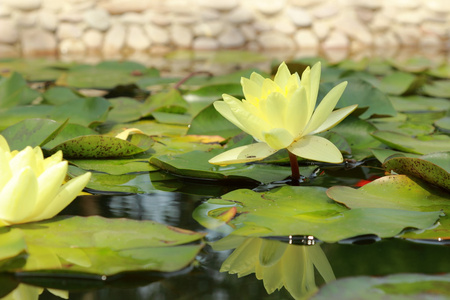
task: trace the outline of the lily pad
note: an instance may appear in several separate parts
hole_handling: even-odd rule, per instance
[[[403,174],[416,177],[443,188],[450,191],[450,152],[437,152],[416,158],[404,157],[394,157],[384,162],[383,167],[388,171],[394,171],[399,174]]]
[[[112,109],[109,111],[107,120],[115,122],[127,122],[137,120],[141,118],[143,104],[135,99],[126,97],[120,97],[107,100],[112,104]]]
[[[187,92],[184,96],[187,101],[211,100],[210,101],[223,99],[221,98],[224,93],[236,96],[243,96],[242,86],[238,83],[231,83],[227,84],[220,84],[206,85],[194,90]]]
[[[126,271],[148,270],[163,272],[173,272],[189,265],[203,246],[204,243],[188,244],[200,240],[205,234],[164,225],[151,221],[138,221],[123,219],[107,219],[96,216],[90,217],[57,217],[51,220],[23,225],[13,226],[10,231],[21,231],[27,246],[28,257],[25,266],[8,270],[14,272],[25,272],[45,269],[68,273],[76,271],[104,275],[111,275]]]
[[[14,72],[10,77],[6,78],[0,77],[0,108],[8,108],[21,105],[27,105],[40,96],[40,93],[30,88],[24,78],[19,74]]]
[[[147,116],[156,111],[160,112],[173,113],[184,114],[189,107],[189,103],[182,97],[179,91],[175,89],[170,89],[172,90],[157,93],[149,96],[146,100],[142,107],[142,116]]]
[[[132,173],[144,172],[148,172],[158,170],[158,168],[148,163],[148,158],[144,157],[142,158],[138,158],[104,159],[74,159],[70,160],[70,163],[82,169],[89,171],[94,171],[106,173],[112,175],[122,175]]]
[[[415,274],[396,274],[383,277],[375,277],[363,276],[344,278],[339,279],[324,286],[314,295],[308,299],[315,300],[337,299],[338,298],[351,300],[362,299],[409,299],[413,300],[426,299],[446,299],[450,296],[450,292],[448,288],[450,284],[450,274],[437,275]]]
[[[96,135],[82,136],[68,140],[52,148],[49,152],[54,153],[61,150],[66,158],[99,158],[122,157],[137,154],[146,151],[153,145],[154,141],[151,137],[141,134],[133,134],[130,141],[110,136]]]
[[[401,152],[390,149],[373,149],[371,150],[375,157],[382,163],[388,158],[391,157],[420,157],[420,155],[418,154],[414,154],[405,152]]]
[[[443,135],[422,136],[420,137],[414,138],[407,135],[389,131],[376,131],[370,135],[372,136],[385,144],[397,150],[419,154],[426,154],[434,152],[447,151],[450,149],[450,137]]]
[[[219,199],[212,199],[197,208],[206,212],[202,217],[197,216],[197,221],[206,226],[210,217],[217,219],[227,211],[231,209],[236,209],[235,217],[227,224],[236,229],[230,234],[258,237],[271,236],[311,235],[325,242],[333,242],[352,237],[369,234],[373,234],[382,237],[392,237],[397,235],[407,228],[427,228],[433,225],[439,217],[442,212],[423,212],[386,208],[356,208],[350,210],[334,202],[326,196],[325,188],[317,187],[297,187],[286,186],[262,193],[258,193],[248,190],[237,190],[224,195]],[[212,205],[211,209],[204,209],[205,204],[207,207]]]
[[[389,94],[396,95],[401,95],[413,90],[413,89],[417,87],[418,79],[415,75],[409,73],[403,72],[395,72],[386,76],[382,79],[378,88],[382,91]]]
[[[423,111],[445,111],[450,109],[450,104],[447,99],[426,97],[417,95],[413,95],[411,96],[403,97],[399,97],[391,96],[390,99],[394,107],[398,111],[404,112]]]
[[[450,98],[450,80],[440,80],[438,81],[434,81],[430,84],[424,85],[423,90],[424,93],[431,96],[435,97],[439,97]]]
[[[440,129],[445,131],[448,132],[450,131],[450,117],[445,117],[438,120],[436,120],[434,124]]]
[[[244,181],[268,183],[284,179],[291,175],[291,171],[290,167],[286,167],[273,165],[259,164],[236,164],[223,167],[208,163],[207,161],[224,150],[216,149],[209,152],[198,151],[198,150],[178,155],[166,155],[154,156],[150,158],[150,163],[173,174],[184,177],[211,180],[225,180],[237,182],[246,182]]]
[[[352,209],[373,208],[381,208],[383,207],[398,210],[434,212],[444,211],[446,216],[441,217],[439,221],[440,225],[424,232],[427,238],[444,239],[450,239],[450,218],[448,215],[450,212],[449,194],[435,189],[425,188],[405,175],[392,175],[383,177],[369,183],[358,189],[344,186],[335,186],[327,190],[328,196]],[[410,234],[417,239],[424,238],[421,232]]]

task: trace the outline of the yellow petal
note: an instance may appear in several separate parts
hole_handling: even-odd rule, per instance
[[[350,106],[333,111],[329,116],[317,129],[310,133],[310,134],[314,134],[318,133],[323,132],[332,128],[338,124],[356,109],[358,105],[356,104]]]
[[[242,125],[236,118],[232,112],[229,106],[223,101],[215,101],[213,104],[214,108],[225,118],[232,123],[242,130],[245,131],[245,129]],[[223,97],[232,97],[232,96],[224,94]]]
[[[267,98],[271,93],[278,92],[282,92],[281,88],[273,81],[270,79],[266,78],[263,83],[261,90],[261,97],[259,98]]]
[[[36,202],[38,187],[37,179],[33,170],[29,167],[25,167],[14,175],[9,182],[5,185],[0,194],[0,218],[12,224],[16,223],[20,223],[32,213]]]
[[[253,72],[250,77],[250,80],[254,82],[259,86],[261,87],[263,83],[265,78],[259,74],[255,72]]]
[[[237,274],[241,277],[254,272],[254,267],[259,257],[256,254],[259,250],[261,242],[261,238],[247,238],[233,252],[223,263],[220,269],[220,272],[228,272],[231,274]]]
[[[258,84],[251,80],[247,78],[242,77],[241,79],[241,83],[243,90],[244,95],[247,100],[251,102],[255,105],[257,105],[257,104],[259,100],[258,100],[261,96],[261,88]]]
[[[30,147],[26,147],[25,149],[19,152],[11,159],[10,164],[11,169],[13,173],[19,172],[26,167],[30,167],[35,173],[36,175],[36,162],[34,150]]]
[[[291,75],[291,74],[285,62],[282,62],[278,68],[277,72],[274,78],[274,82],[283,90],[284,90],[286,86]]]
[[[90,179],[92,173],[88,172],[72,179],[61,187],[51,203],[39,214],[35,218],[35,220],[41,220],[51,218],[57,214],[73,201],[76,197],[82,190],[86,186]]]
[[[303,137],[299,140],[295,142],[289,147],[287,149],[294,154],[300,157],[312,160],[333,163],[341,163],[343,160],[342,154],[336,146],[328,140],[322,137],[309,135]]]
[[[10,149],[8,143],[5,138],[1,135],[0,136],[0,151],[5,152],[10,152]]]
[[[261,142],[235,148],[232,149],[218,155],[209,160],[209,163],[217,165],[224,165],[249,162],[261,160],[269,156],[277,151],[271,148],[265,143]]]
[[[291,99],[292,95],[301,87],[300,80],[298,73],[295,73],[291,75],[285,88],[286,97],[288,100]]]
[[[61,150],[60,150],[56,152],[56,153],[49,157],[44,160],[44,168],[46,169],[62,161],[63,155]]]
[[[40,147],[37,147],[33,148],[35,160],[36,170],[35,169],[36,175],[37,176],[39,176],[44,170],[44,158],[42,150]]]
[[[308,105],[309,105],[306,94],[306,89],[302,86],[293,94],[286,110],[285,128],[289,131],[294,138],[298,137],[304,129],[310,118],[310,115],[308,115],[309,109]]]
[[[312,108],[315,108],[319,89],[321,72],[321,64],[322,63],[318,62],[311,68],[310,77],[310,85],[309,98],[311,102]]]
[[[276,92],[269,95],[267,99],[261,100],[260,104],[260,108],[263,116],[268,122],[272,128],[282,128],[284,127],[287,103],[287,99],[280,93]]]
[[[38,178],[38,194],[36,204],[32,215],[30,215],[30,219],[34,218],[43,212],[48,206],[52,205],[52,202],[58,192],[59,191],[67,173],[68,165],[67,161],[63,161],[45,170]]]
[[[303,131],[303,135],[305,135],[316,130],[318,128],[326,121],[335,107],[345,89],[347,85],[347,82],[343,82],[336,86],[323,98],[321,102],[316,109],[304,132]]]
[[[1,151],[0,152],[0,192],[3,188],[8,182],[12,177],[12,172],[10,168],[9,161],[9,153]]]
[[[269,267],[279,262],[281,258],[285,252],[286,248],[289,244],[287,243],[283,243],[279,241],[276,240],[262,239],[261,250],[260,248],[259,257],[259,261],[262,266]]]
[[[307,291],[304,284],[305,278],[304,279],[306,265],[309,263],[306,258],[305,253],[307,246],[290,245],[286,250],[282,260],[283,266],[282,270],[283,270],[282,276],[284,279],[285,288],[288,290],[295,299],[300,299],[304,297]]]
[[[268,131],[264,131],[263,134],[263,141],[265,141],[272,149],[279,150],[287,147],[293,143],[294,139],[294,138],[289,131],[283,128],[275,128]]]

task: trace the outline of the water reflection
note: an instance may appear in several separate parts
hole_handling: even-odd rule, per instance
[[[254,273],[257,279],[262,280],[266,291],[270,294],[285,287],[288,292],[296,299],[302,298],[315,292],[317,289],[315,278],[315,268],[326,283],[336,279],[328,259],[318,244],[311,245],[297,245],[276,240],[230,235],[212,244],[214,250],[219,251],[236,248],[231,254],[223,263],[219,272],[227,272],[231,274],[237,274],[239,278]]]

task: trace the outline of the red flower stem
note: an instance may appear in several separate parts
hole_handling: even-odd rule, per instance
[[[298,163],[297,156],[289,151],[288,150],[290,162],[292,174],[292,181],[298,183],[300,179],[299,167]]]

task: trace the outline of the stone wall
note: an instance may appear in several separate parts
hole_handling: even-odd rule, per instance
[[[377,48],[384,49],[405,46],[450,49],[450,0],[239,0],[9,0],[0,0],[0,52],[9,55],[27,55],[76,53],[80,54],[99,53],[104,54],[142,52],[155,53],[168,50],[183,48],[206,50],[241,48],[260,51],[282,49],[349,49],[354,51],[365,48]]]

